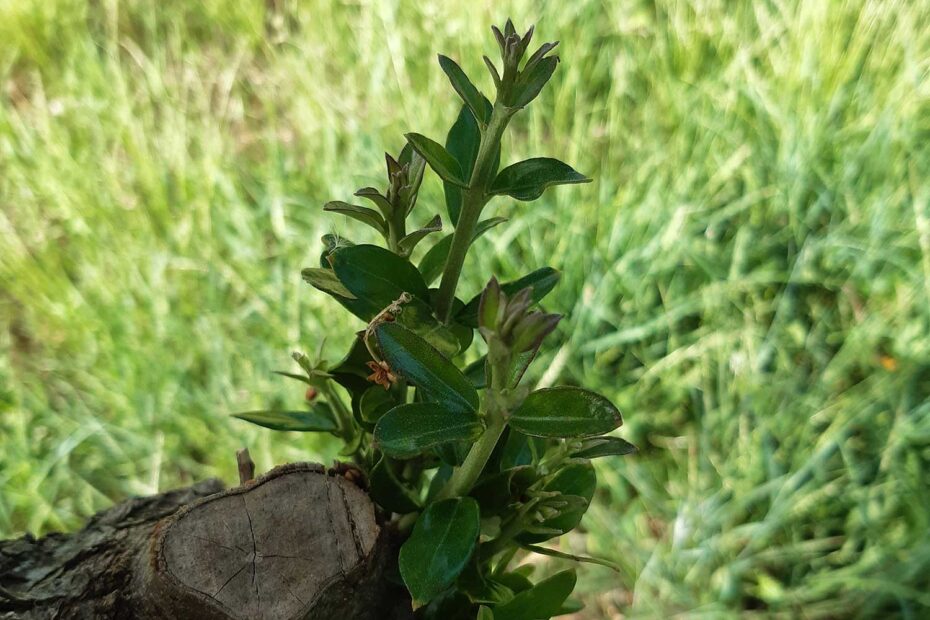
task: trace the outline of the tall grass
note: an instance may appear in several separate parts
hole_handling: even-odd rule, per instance
[[[930,607],[930,155],[930,1],[611,2],[331,1],[308,2],[0,0],[0,536],[76,527],[87,514],[131,493],[149,493],[211,475],[234,479],[234,449],[249,444],[262,469],[287,460],[333,457],[334,446],[316,438],[251,429],[226,413],[272,402],[299,403],[301,392],[270,375],[295,348],[338,356],[353,325],[299,281],[299,268],[314,261],[324,231],[364,239],[356,225],[322,216],[321,203],[379,179],[381,150],[398,151],[404,129],[441,137],[459,105],[433,60],[436,50],[452,55],[487,88],[479,55],[493,50],[486,26],[508,15],[561,42],[563,63],[552,84],[509,137],[515,156],[552,153],[597,178],[592,185],[556,191],[539,203],[498,205],[511,222],[488,235],[471,260],[507,278],[546,263],[565,270],[549,307],[570,313],[560,328],[564,347],[546,352],[537,380],[585,383],[612,396],[626,413],[624,435],[642,447],[640,454],[599,466],[603,489],[584,523],[589,534],[562,542],[566,548],[610,556],[623,570],[586,569],[581,585],[587,617],[642,616],[924,617]],[[441,187],[429,178],[420,203],[422,221],[442,210]],[[466,276],[465,295],[482,284]]]

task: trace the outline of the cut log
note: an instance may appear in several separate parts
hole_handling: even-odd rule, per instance
[[[0,542],[0,618],[183,618],[212,619],[409,618],[410,603],[403,590],[386,577],[390,558],[396,556],[396,544],[389,528],[380,526],[372,503],[364,492],[342,476],[329,474],[321,465],[305,463],[281,466],[239,487],[224,491],[216,480],[155,496],[130,500],[93,517],[81,532]]]

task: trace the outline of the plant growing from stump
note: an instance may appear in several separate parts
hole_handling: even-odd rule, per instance
[[[386,155],[387,186],[384,192],[367,186],[354,193],[371,207],[334,200],[323,207],[374,228],[384,239],[383,247],[325,235],[319,266],[301,271],[307,283],[329,295],[362,322],[346,356],[335,365],[295,354],[301,373],[280,373],[308,384],[309,410],[249,412],[236,416],[271,429],[331,433],[346,443],[342,452],[367,474],[370,495],[405,538],[397,559],[399,574],[421,616],[509,620],[551,617],[577,608],[568,599],[577,578],[572,568],[533,583],[529,566],[512,567],[518,554],[528,552],[592,562],[538,545],[576,528],[590,503],[597,482],[591,458],[632,453],[633,445],[608,433],[621,425],[621,413],[604,397],[577,386],[533,390],[521,380],[545,340],[562,317],[536,309],[560,278],[555,268],[541,267],[514,281],[501,283],[492,276],[483,293],[464,303],[455,294],[469,248],[484,232],[506,220],[480,217],[493,198],[535,201],[550,186],[591,181],[565,163],[548,157],[533,158],[500,168],[502,139],[511,119],[535,99],[557,68],[556,43],[546,43],[527,55],[534,28],[520,36],[509,19],[503,30],[492,28],[501,52],[501,67],[484,56],[497,95],[491,104],[453,60],[440,54],[439,63],[463,105],[443,144],[418,133],[406,133],[407,142],[397,157]],[[410,259],[418,243],[437,237],[442,228],[440,215],[433,215],[423,227],[407,232],[426,168],[442,178],[446,212],[455,231],[436,240],[415,265]],[[472,347],[476,330],[484,343]]]

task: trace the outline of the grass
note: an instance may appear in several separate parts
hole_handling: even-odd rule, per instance
[[[563,548],[603,555],[622,565],[621,573],[586,566],[579,587],[588,617],[926,617],[930,604],[930,291],[930,2],[914,1],[758,2],[489,2],[329,1],[308,2],[0,0],[0,536],[76,528],[88,514],[130,494],[152,492],[213,475],[234,479],[234,449],[249,444],[261,470],[287,460],[333,457],[336,446],[311,437],[263,431],[229,418],[227,413],[277,401],[296,404],[301,393],[272,374],[295,348],[338,356],[352,323],[299,279],[299,268],[314,261],[321,233],[335,231],[360,239],[359,226],[321,214],[321,204],[380,178],[382,150],[398,151],[404,129],[442,137],[458,106],[434,58],[438,50],[457,58],[487,88],[479,54],[494,51],[487,27],[510,13],[519,25],[536,21],[542,39],[562,39],[563,63],[552,84],[509,136],[515,157],[555,154],[597,179],[592,185],[560,189],[531,205],[500,202],[495,213],[513,218],[482,240],[463,285],[467,296],[490,270],[506,278],[547,263],[565,270],[549,308],[570,314],[558,332],[565,346],[546,352],[535,378],[584,383],[609,395],[626,413],[623,435],[642,447],[638,456],[599,463],[601,489],[579,535],[562,542]],[[422,221],[441,208],[441,188],[431,177],[420,199]]]

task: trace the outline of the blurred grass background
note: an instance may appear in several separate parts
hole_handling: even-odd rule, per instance
[[[540,2],[357,0],[284,1],[0,0],[0,537],[76,528],[86,516],[130,494],[151,493],[215,474],[233,480],[235,448],[249,444],[261,470],[288,460],[332,457],[335,447],[308,436],[268,432],[229,418],[228,413],[277,401],[299,404],[300,390],[268,373],[288,365],[292,348],[339,356],[355,324],[330,301],[301,282],[298,271],[318,256],[320,234],[335,231],[359,240],[360,226],[321,213],[321,204],[381,180],[382,150],[399,151],[405,129],[443,138],[460,105],[434,60],[437,51],[454,56],[485,90],[490,85],[479,55],[496,51],[488,26],[512,15],[520,28],[536,21],[539,40],[561,39],[562,66],[538,102],[517,119],[506,143],[509,162],[533,155],[556,155],[597,179],[592,185],[554,190],[534,204],[498,201],[492,210],[513,220],[485,237],[471,257],[462,296],[474,293],[490,271],[509,278],[548,263],[565,272],[547,307],[569,314],[536,372],[583,383],[612,397],[626,413],[622,434],[642,448],[637,456],[600,463],[601,490],[584,523],[588,534],[561,541],[564,548],[607,556],[622,565],[622,573],[586,567],[579,587],[590,617],[926,617],[930,610],[930,84],[930,1],[667,0]],[[440,185],[430,176],[420,197],[420,221],[442,209]]]

